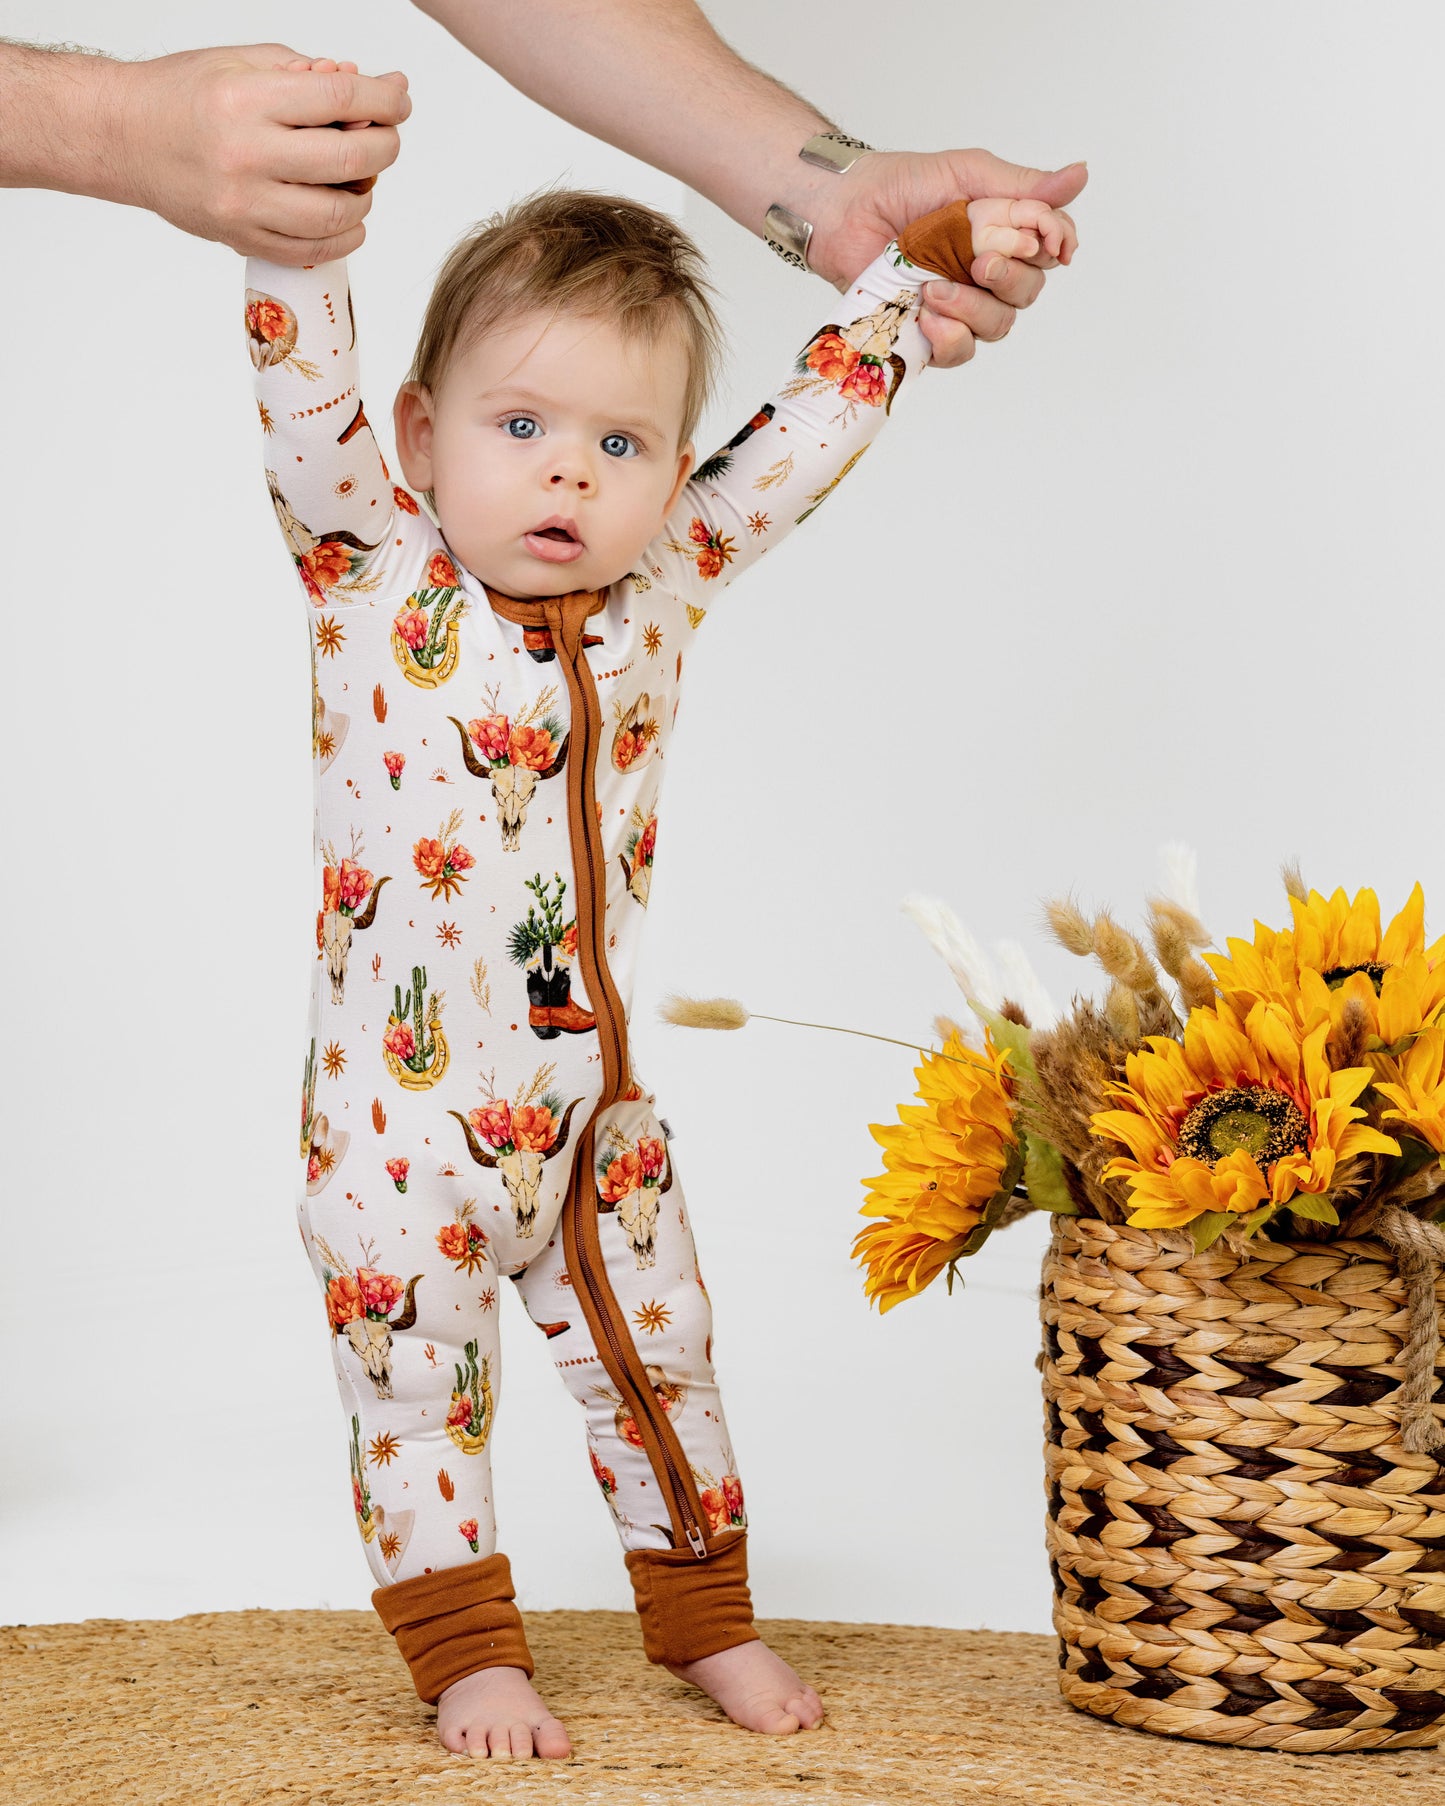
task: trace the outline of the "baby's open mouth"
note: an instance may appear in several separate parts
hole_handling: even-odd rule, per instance
[[[576,533],[575,523],[565,517],[555,516],[525,534],[524,538],[529,551],[537,558],[550,562],[570,562],[580,556],[586,548]]]

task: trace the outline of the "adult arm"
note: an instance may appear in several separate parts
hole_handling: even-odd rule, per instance
[[[524,93],[571,123],[687,183],[760,236],[766,209],[776,202],[814,223],[809,265],[840,290],[910,222],[958,197],[1028,197],[1062,208],[1080,192],[1088,176],[1081,163],[1055,173],[1014,165],[979,150],[870,154],[840,176],[801,163],[797,150],[815,132],[839,129],[805,99],[736,55],[692,0],[528,0],[525,9],[484,0],[413,0],[417,5]],[[1040,291],[1050,259],[978,258],[969,274],[980,287],[935,285],[926,295],[921,325],[939,367],[961,363],[972,355],[974,339],[998,340]],[[638,105],[638,70],[646,70],[647,104]]]
[[[362,242],[371,196],[330,185],[363,182],[390,165],[399,150],[397,126],[411,111],[404,76],[300,75],[276,67],[297,54],[281,44],[199,49],[134,63],[115,61],[98,52],[0,42],[0,186],[48,188],[148,208],[187,231],[290,266],[343,257]],[[375,120],[363,129],[333,131],[333,121]]]

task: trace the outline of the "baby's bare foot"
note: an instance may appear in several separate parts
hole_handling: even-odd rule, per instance
[[[467,1675],[444,1690],[438,1701],[438,1734],[443,1745],[454,1752],[498,1760],[538,1757],[558,1759],[570,1756],[570,1744],[563,1725],[552,1715],[520,1667],[496,1666]]]
[[[817,1692],[803,1682],[796,1672],[761,1640],[752,1640],[684,1665],[666,1664],[674,1675],[700,1688],[716,1701],[733,1721],[748,1729],[769,1734],[787,1734],[821,1725],[825,1713]]]

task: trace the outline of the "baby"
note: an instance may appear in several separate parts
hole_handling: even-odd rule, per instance
[[[975,251],[1070,258],[1072,224],[1034,201],[963,201],[910,227],[861,274],[767,400],[719,452],[696,466],[692,437],[715,372],[719,338],[696,248],[664,214],[610,195],[549,191],[523,201],[463,239],[442,267],[393,417],[405,488],[393,485],[363,409],[346,264],[299,269],[249,262],[245,313],[271,496],[306,597],[312,654],[317,948],[300,1128],[302,1238],[321,1284],[349,1440],[354,1513],[377,1585],[372,1597],[449,1749],[492,1758],[569,1755],[567,1734],[538,1695],[506,1555],[496,1549],[489,1445],[497,1404],[499,1279],[513,1282],[585,1415],[591,1470],[618,1526],[649,1658],[706,1691],[739,1725],[785,1733],[822,1722],[820,1696],[757,1637],[747,1583],[745,1502],[714,1371],[711,1318],[667,1125],[629,1055],[629,1007],[652,871],[662,770],[693,638],[726,586],[814,511],[859,460],[930,349],[918,325],[920,284],[932,273],[960,279]]]

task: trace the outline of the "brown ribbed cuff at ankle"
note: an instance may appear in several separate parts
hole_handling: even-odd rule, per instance
[[[514,1593],[508,1557],[499,1553],[478,1561],[436,1571],[376,1589],[371,1601],[409,1666],[418,1697],[433,1705],[447,1687],[468,1674],[493,1666],[516,1666],[530,1678],[534,1671]]]
[[[733,1531],[709,1542],[707,1558],[698,1558],[690,1548],[629,1551],[625,1558],[633,1583],[636,1607],[641,1621],[645,1655],[654,1663],[684,1664],[757,1638],[748,1584],[745,1531]]]
[[[900,251],[916,266],[957,282],[973,283],[968,269],[974,258],[974,253],[966,200],[960,199],[915,220],[897,234],[897,243]]]

